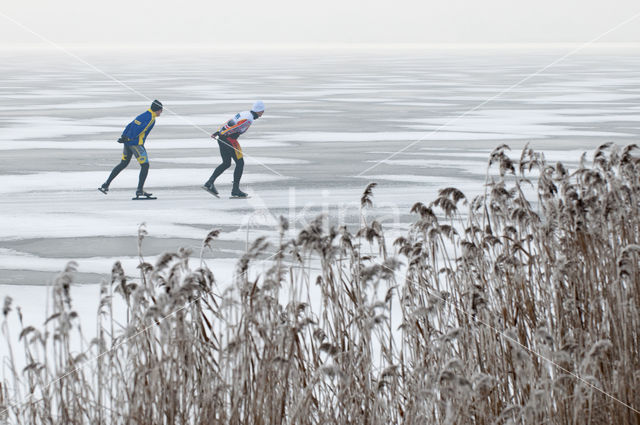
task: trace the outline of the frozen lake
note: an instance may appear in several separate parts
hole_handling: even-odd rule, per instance
[[[361,191],[371,180],[380,183],[374,193],[375,210],[387,228],[402,231],[410,221],[409,209],[416,201],[431,202],[440,187],[455,186],[471,197],[481,191],[489,152],[502,142],[511,146],[515,157],[527,142],[552,160],[575,166],[581,154],[605,142],[635,143],[640,132],[640,56],[614,52],[581,54],[568,59],[485,104],[487,100],[556,60],[565,51],[495,52],[357,52],[353,51],[292,53],[280,51],[234,54],[222,52],[155,53],[77,52],[92,68],[60,52],[0,52],[0,61],[0,275],[0,299],[19,285],[46,285],[69,260],[79,261],[77,283],[94,284],[110,273],[113,261],[122,260],[128,275],[137,276],[137,227],[143,221],[149,234],[144,243],[144,254],[150,258],[182,246],[198,250],[209,229],[222,228],[222,235],[205,258],[214,271],[226,276],[248,242],[261,235],[274,236],[278,215],[289,218],[293,235],[318,214],[326,211],[334,223],[357,224]],[[266,112],[240,140],[247,159],[242,188],[253,196],[247,200],[229,200],[232,168],[219,179],[220,200],[199,189],[219,162],[218,148],[208,135],[239,110],[248,109],[256,98],[265,100]],[[135,161],[114,182],[107,197],[96,190],[119,160],[122,146],[115,142],[125,125],[150,105],[148,99],[160,99],[166,107],[146,143],[152,165],[145,188],[160,198],[153,202],[131,202],[139,168]]]

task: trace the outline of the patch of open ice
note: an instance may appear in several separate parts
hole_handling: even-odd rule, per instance
[[[392,165],[397,165],[405,167],[417,167],[433,169],[444,168],[460,170],[470,174],[476,174],[481,176],[485,175],[486,162],[457,160],[450,160],[436,159],[432,160],[424,159],[388,159],[380,161],[368,161],[368,162]]]
[[[355,178],[365,179],[371,181],[384,180],[415,183],[424,183],[433,186],[435,185],[440,186],[449,186],[459,184],[469,184],[470,180],[467,180],[459,178],[452,178],[444,176],[419,175],[405,174],[400,175],[396,174],[378,174],[376,175],[352,176]]]
[[[444,131],[436,132],[404,132],[400,131],[394,132],[318,132],[291,132],[284,134],[280,134],[266,137],[288,142],[362,142],[395,141],[442,140],[502,140],[507,139],[512,140],[530,138],[530,135],[491,133]]]
[[[119,135],[122,131],[122,127],[99,125],[88,125],[80,121],[70,119],[50,117],[38,117],[37,124],[34,125],[33,118],[26,118],[20,118],[12,119],[14,125],[3,125],[0,129],[0,142],[9,142],[19,140],[39,138],[53,138],[77,135],[98,134],[111,132]]]
[[[359,97],[339,98],[335,98],[330,98],[324,100],[328,101],[335,102],[360,103],[376,103],[393,101],[397,101],[398,99],[389,98],[373,97]]]
[[[611,102],[633,100],[640,100],[639,95],[619,94],[608,92],[581,92],[579,93],[563,94],[559,95],[538,97],[529,100],[526,102],[537,104],[542,103],[546,104],[551,103],[586,103]]]
[[[401,102],[393,101],[395,102],[390,102],[389,105],[396,106],[406,106],[429,107],[436,107],[455,106],[455,104],[454,103],[436,102],[410,102],[412,101]],[[398,120],[394,120],[392,121],[396,121]]]

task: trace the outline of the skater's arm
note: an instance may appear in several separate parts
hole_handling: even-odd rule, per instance
[[[238,120],[240,121],[231,120],[222,127],[219,131],[219,137],[229,137],[236,138],[246,131],[251,123],[244,119]]]
[[[234,125],[235,125],[235,119],[231,119],[219,127],[217,131],[213,133],[211,137],[215,139],[216,138],[218,138],[224,140],[229,136],[228,129]]]

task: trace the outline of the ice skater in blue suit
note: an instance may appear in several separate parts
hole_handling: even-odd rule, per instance
[[[163,110],[163,106],[160,101],[154,100],[149,109],[138,116],[130,123],[126,127],[118,141],[124,144],[121,161],[112,171],[106,182],[98,189],[107,195],[109,186],[115,177],[124,169],[128,166],[132,156],[135,156],[141,167],[139,176],[138,185],[136,192],[136,197],[149,197],[152,195],[144,191],[143,187],[149,170],[149,159],[144,145],[146,138],[151,131],[155,124],[155,119],[160,116]]]

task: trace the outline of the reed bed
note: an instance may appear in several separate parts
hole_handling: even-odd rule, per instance
[[[11,355],[4,362],[5,375],[0,383],[0,423],[40,424],[640,424],[640,158],[633,156],[635,144],[623,148],[608,144],[597,149],[593,159],[570,174],[562,164],[547,164],[543,155],[525,147],[517,162],[510,159],[503,144],[490,155],[485,194],[471,200],[455,188],[442,189],[435,201],[413,205],[415,220],[406,235],[387,242],[382,224],[363,218],[359,229],[335,228],[319,217],[292,240],[286,239],[287,223],[282,219],[279,243],[271,246],[259,238],[238,262],[234,282],[217,282],[202,256],[216,242],[217,230],[206,236],[198,261],[187,249],[165,254],[153,265],[140,256],[139,278],[128,280],[119,262],[114,265],[110,281],[103,282],[97,309],[98,326],[89,345],[74,350],[71,341],[83,337],[72,299],[73,262],[56,280],[51,299],[51,315],[40,328],[8,329],[7,316],[18,313],[8,297],[3,306],[3,329]],[[362,209],[373,209],[375,184],[368,185],[361,199]],[[114,316],[113,303],[126,303],[126,319]],[[266,259],[268,266],[259,275],[250,271],[257,261]],[[10,346],[12,333],[19,333],[20,346]],[[24,358],[27,366],[18,370],[17,357]],[[142,227],[139,236],[140,246],[146,234]]]

